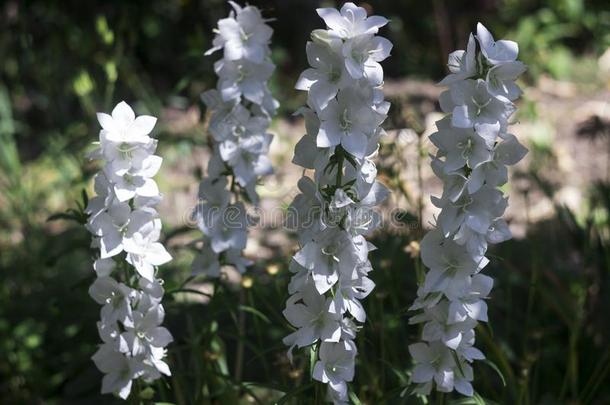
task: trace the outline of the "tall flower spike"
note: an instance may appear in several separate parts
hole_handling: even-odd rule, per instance
[[[525,69],[525,64],[516,60],[519,48],[515,42],[505,40],[495,41],[487,29],[479,22],[476,35],[471,34],[466,51],[459,50],[449,54],[448,67],[451,73],[440,83],[450,86],[440,97],[441,108],[449,115],[437,122],[438,131],[429,137],[438,150],[432,161],[433,172],[445,183],[441,198],[433,197],[432,202],[441,210],[437,218],[436,227],[425,236],[421,244],[421,258],[428,271],[417,293],[418,297],[410,309],[417,313],[409,319],[412,324],[423,323],[422,341],[408,346],[415,363],[412,378],[417,393],[428,395],[433,387],[442,392],[456,391],[467,396],[473,396],[473,373],[471,362],[485,358],[483,353],[474,347],[475,337],[474,329],[479,321],[487,322],[487,300],[494,280],[480,272],[489,262],[485,255],[489,243],[498,243],[510,238],[511,234],[505,221],[501,218],[507,206],[507,199],[499,188],[508,181],[507,165],[514,165],[528,152],[508,130],[508,120],[515,110],[513,101],[522,93],[514,81]]]
[[[217,88],[203,93],[202,97],[210,116],[208,130],[212,155],[208,164],[207,175],[200,184],[197,206],[192,216],[203,234],[202,246],[193,263],[193,272],[218,278],[222,264],[232,265],[242,274],[251,263],[241,255],[247,241],[247,218],[243,201],[258,204],[259,198],[255,189],[257,180],[273,172],[268,153],[273,136],[266,132],[279,104],[271,95],[267,83],[275,67],[270,59],[269,43],[273,31],[262,17],[259,9],[254,6],[241,7],[230,0],[232,10],[228,18],[219,20],[212,48],[206,52],[206,56],[218,50],[224,50],[223,57],[213,65],[218,78]]]
[[[378,16],[367,17],[365,9],[348,2],[341,9],[323,8],[316,10],[327,26],[327,30],[314,30],[306,47],[307,56],[311,66],[302,73],[296,85],[296,89],[308,91],[307,106],[298,110],[305,118],[307,132],[296,145],[293,163],[314,171],[312,178],[303,175],[298,184],[299,192],[289,208],[289,224],[297,231],[300,247],[292,259],[289,269],[293,274],[289,287],[290,296],[282,314],[296,330],[284,338],[291,359],[293,347],[309,347],[316,352],[316,361],[311,372],[314,379],[328,385],[327,399],[337,404],[348,403],[348,382],[353,380],[357,351],[354,339],[366,316],[361,302],[375,287],[368,275],[372,268],[367,255],[374,247],[363,237],[379,226],[379,216],[373,209],[387,197],[388,190],[376,180],[376,169],[373,160],[378,148],[378,140],[385,132],[379,127],[386,117],[389,106],[382,94],[383,71],[379,63],[389,55],[392,45],[388,40],[375,34],[388,21]]]
[[[124,400],[129,396],[133,379],[140,378],[147,382],[160,378],[161,374],[172,375],[164,360],[166,353],[165,347],[173,340],[169,331],[161,326],[165,312],[161,303],[163,296],[162,280],[156,278],[156,267],[171,261],[171,257],[159,240],[161,229],[161,222],[155,207],[161,199],[157,185],[152,178],[160,169],[162,158],[154,154],[158,142],[149,135],[157,121],[155,117],[145,115],[136,117],[130,106],[122,101],[113,109],[112,114],[98,113],[97,117],[102,128],[99,135],[99,146],[90,157],[106,161],[103,168],[95,177],[95,196],[91,198],[86,209],[88,216],[87,228],[93,235],[92,247],[100,249],[93,266],[97,277],[89,289],[90,296],[101,306],[101,318],[97,326],[102,343],[92,359],[103,375],[101,393],[114,393]]]

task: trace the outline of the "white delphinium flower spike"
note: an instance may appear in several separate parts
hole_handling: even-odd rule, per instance
[[[327,26],[327,30],[315,30],[305,48],[310,67],[302,73],[296,85],[296,89],[308,91],[307,106],[298,111],[305,119],[307,133],[296,145],[293,163],[314,171],[312,177],[303,176],[298,183],[299,192],[290,206],[288,226],[295,228],[301,246],[291,259],[290,270],[293,274],[289,287],[290,296],[283,314],[295,331],[284,338],[291,359],[294,347],[309,347],[317,353],[316,361],[311,372],[314,379],[327,385],[327,399],[337,405],[348,402],[348,383],[353,380],[357,351],[354,341],[357,331],[367,318],[361,301],[374,289],[374,283],[367,275],[372,269],[367,255],[374,247],[363,237],[380,225],[379,214],[373,209],[387,197],[389,191],[376,180],[377,171],[372,160],[378,149],[378,139],[384,133],[380,126],[386,117],[389,106],[382,95],[383,71],[379,63],[389,56],[392,45],[388,40],[375,34],[389,21],[379,16],[368,17],[365,9],[348,2],[340,9],[322,8],[316,10]]]
[[[232,265],[242,274],[252,262],[242,257],[242,251],[246,246],[248,221],[245,202],[258,204],[258,196],[255,189],[258,179],[273,172],[268,153],[273,136],[266,131],[279,104],[272,96],[268,88],[268,81],[275,68],[271,61],[269,44],[273,31],[262,16],[259,9],[250,5],[242,7],[230,0],[231,10],[229,17],[219,20],[212,48],[204,54],[209,55],[218,50],[223,50],[223,57],[213,65],[218,78],[217,88],[202,93],[202,99],[208,110],[209,118],[208,132],[211,138],[212,155],[208,163],[207,176],[201,181],[197,206],[192,215],[194,221],[203,234],[202,244],[192,266],[193,272],[211,277],[219,277],[221,265]]]
[[[140,378],[147,382],[160,378],[161,374],[172,375],[164,359],[166,354],[165,347],[173,340],[169,331],[162,326],[164,310],[161,303],[163,295],[162,281],[156,278],[157,267],[171,260],[171,256],[160,242],[161,222],[155,207],[161,199],[157,185],[152,178],[160,169],[162,158],[154,154],[158,142],[149,136],[156,122],[155,117],[145,115],[136,117],[134,112],[126,102],[120,102],[113,110],[111,115],[98,112],[97,117],[102,128],[99,135],[99,148],[90,155],[105,161],[104,167],[95,177],[95,190],[97,195],[90,199],[85,211],[89,216],[86,226],[93,236],[92,246],[100,250],[93,265],[97,278],[88,290],[90,295],[101,307],[98,329],[102,344],[92,358],[99,370],[104,374],[101,392],[114,394],[125,400],[129,396],[133,379]]]
[[[413,324],[423,324],[421,342],[410,345],[409,350],[415,363],[411,379],[415,387],[414,392],[428,395],[433,388],[442,392],[456,391],[467,396],[474,396],[472,361],[485,358],[482,352],[473,347],[477,322],[488,322],[487,300],[493,285],[493,279],[481,273],[489,261],[485,256],[489,243],[498,243],[511,238],[507,223],[501,218],[508,204],[508,200],[500,189],[508,180],[507,165],[515,165],[528,151],[507,129],[515,107],[512,102],[522,93],[514,81],[525,69],[525,65],[517,60],[518,47],[515,42],[505,40],[495,41],[489,31],[479,22],[476,35],[470,35],[466,50],[455,51],[449,55],[448,66],[450,74],[439,83],[450,86],[440,97],[441,109],[451,114],[437,122],[438,131],[429,137],[438,150],[432,161],[433,172],[443,181],[444,189],[440,198],[433,197],[432,202],[441,209],[437,217],[436,228],[428,232],[421,244],[421,258],[428,271],[417,293],[417,298],[410,309],[417,312],[409,321]]]

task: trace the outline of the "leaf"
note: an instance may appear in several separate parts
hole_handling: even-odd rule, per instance
[[[238,308],[243,311],[246,312],[250,313],[258,317],[268,324],[271,324],[271,322],[266,315],[265,315],[261,312],[255,308],[248,306],[244,305],[240,305]]]
[[[469,398],[464,398],[457,400],[452,401],[448,404],[453,405],[480,405],[474,397],[467,397]]]
[[[462,365],[458,357],[457,358],[457,354],[455,351],[451,351],[451,353],[457,366],[458,366],[459,371],[462,376],[464,376],[464,372],[462,368]]]
[[[80,222],[78,218],[72,214],[66,213],[57,213],[52,215],[47,218],[47,222],[49,222],[59,220],[72,220],[78,222]]]
[[[357,396],[353,391],[350,391],[349,393],[349,397],[353,403],[355,405],[362,405],[362,403]]]
[[[83,207],[87,207],[89,200],[88,195],[86,189],[83,188],[81,191],[81,196],[83,204]]]
[[[313,372],[315,364],[317,360],[317,345],[315,344],[310,347],[310,377],[313,378]]]
[[[351,155],[349,153],[345,153],[344,158],[355,168],[359,167],[359,166],[355,160],[355,158]]]
[[[155,393],[155,390],[151,387],[150,386],[145,388],[140,392],[139,398],[145,400],[150,400],[154,397]]]
[[[504,387],[507,387],[506,380],[503,374],[497,366],[496,364],[491,361],[487,359],[484,359],[483,362],[489,366],[494,370],[496,371],[500,378]]]
[[[298,394],[307,390],[313,386],[312,382],[309,383],[301,386],[287,393],[281,398],[276,402],[276,405],[281,405],[287,403],[287,401],[294,397]]]

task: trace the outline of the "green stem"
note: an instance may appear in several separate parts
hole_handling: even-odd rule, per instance
[[[343,171],[344,153],[343,149],[339,146],[338,146],[335,151],[335,152],[337,156],[337,166],[336,181],[336,185],[337,187],[341,187]]]
[[[235,379],[237,383],[240,383],[241,381],[243,369],[244,355],[244,351],[245,347],[244,344],[246,336],[246,314],[244,310],[240,308],[238,318],[238,334],[239,338],[235,362]],[[240,306],[246,305],[246,296],[245,289],[242,287],[239,292],[239,298]]]

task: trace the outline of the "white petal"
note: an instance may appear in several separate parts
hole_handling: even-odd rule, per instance
[[[131,107],[124,101],[122,101],[112,110],[112,117],[118,124],[122,126],[127,127],[131,125],[135,119],[135,114]]]
[[[155,242],[150,245],[146,253],[146,260],[153,265],[159,266],[168,262],[172,260],[172,256],[170,255],[162,244],[158,242]]]
[[[144,181],[143,185],[137,188],[136,191],[137,194],[144,197],[153,197],[158,195],[159,194],[159,190],[157,185],[155,181],[149,178]]]
[[[146,115],[142,115],[137,117],[131,127],[137,134],[142,136],[150,134],[154,127],[157,121],[157,118],[152,116]]]
[[[105,131],[113,132],[117,130],[117,127],[113,119],[109,114],[103,113],[97,113],[97,118],[99,123]]]

